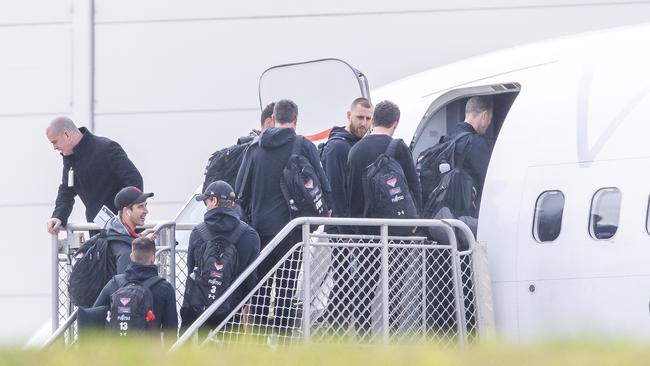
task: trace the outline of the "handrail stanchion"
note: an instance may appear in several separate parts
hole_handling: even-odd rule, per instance
[[[52,252],[51,263],[51,292],[52,290],[51,300],[52,331],[54,333],[59,326],[59,312],[58,307],[59,301],[58,278],[59,255],[58,244],[58,234],[51,234],[51,248]]]
[[[456,311],[456,319],[458,330],[459,345],[464,346],[467,344],[467,330],[465,312],[465,306],[463,294],[463,290],[462,275],[460,263],[460,258],[458,250],[456,237],[452,225],[445,223],[448,228],[449,241],[451,245],[452,274],[454,286],[454,299]]]
[[[176,240],[175,235],[176,227],[175,223],[169,227],[167,231],[168,231],[168,236],[170,251],[170,281],[173,287],[176,288]]]
[[[303,318],[303,326],[304,342],[308,344],[310,340],[311,320],[311,258],[312,260],[310,241],[311,241],[310,234],[310,226],[308,222],[305,222],[302,226],[303,255],[304,265],[304,271],[303,282],[304,286],[303,311],[302,310]]]
[[[382,252],[381,255],[381,267],[382,289],[382,335],[384,344],[389,342],[389,327],[390,329],[389,318],[390,314],[389,310],[389,286],[388,263],[389,250],[388,249],[388,225],[383,224],[380,229],[381,241],[382,246],[381,247]]]

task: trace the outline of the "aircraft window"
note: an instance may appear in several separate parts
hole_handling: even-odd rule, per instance
[[[595,193],[592,200],[590,215],[590,222],[589,226],[590,234],[593,238],[600,240],[610,239],[616,234],[618,227],[622,194],[618,188],[602,188]]]
[[[561,231],[562,220],[565,198],[561,191],[554,190],[543,192],[538,198],[536,203],[533,227],[533,237],[539,242],[550,242],[556,240]]]

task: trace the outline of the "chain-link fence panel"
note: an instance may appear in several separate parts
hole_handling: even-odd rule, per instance
[[[468,334],[472,340],[477,334],[477,316],[471,268],[471,254],[461,256],[450,246],[439,245],[424,238],[392,238],[386,246],[377,238],[325,234],[311,240],[308,245],[297,244],[268,274],[267,278],[226,318],[212,323],[216,328],[211,335],[213,341],[219,344],[250,343],[280,346],[302,343],[305,339],[322,342],[347,342],[352,341],[364,343],[385,340],[396,342],[435,342],[443,346],[466,343]]]

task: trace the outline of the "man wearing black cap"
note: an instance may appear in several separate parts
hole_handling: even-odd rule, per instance
[[[189,239],[187,266],[189,273],[183,305],[181,309],[182,326],[189,326],[203,311],[201,301],[195,296],[201,291],[199,282],[202,277],[201,269],[206,250],[206,243],[214,241],[228,247],[231,243],[237,252],[236,267],[230,283],[226,284],[221,290],[221,294],[253,262],[260,252],[260,238],[255,230],[241,221],[239,211],[235,206],[236,196],[231,186],[226,182],[219,180],[208,185],[203,194],[197,196],[196,201],[203,201],[208,211],[204,215],[204,221],[194,228]],[[254,271],[225,304],[217,311],[216,316],[211,317],[207,323],[216,325],[233,309],[227,307],[236,305],[242,297],[253,289],[257,280]],[[215,263],[219,271],[227,271],[223,267],[229,263]],[[211,298],[212,302],[217,298]]]
[[[132,186],[124,188],[117,193],[114,200],[114,204],[118,211],[116,216],[108,221],[105,228],[110,251],[116,263],[116,273],[119,274],[123,273],[131,262],[130,257],[132,241],[141,235],[135,232],[136,227],[144,225],[146,216],[148,212],[146,200],[155,195],[152,193],[143,193],[139,188]]]

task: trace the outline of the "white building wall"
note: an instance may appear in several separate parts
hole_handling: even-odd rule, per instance
[[[7,0],[0,2],[0,123],[5,137],[0,145],[4,178],[0,180],[0,218],[6,227],[0,246],[4,260],[0,272],[0,339],[21,341],[49,318],[49,238],[45,231],[45,222],[52,210],[61,171],[60,157],[52,151],[43,131],[54,115],[71,115],[82,125],[90,125],[96,133],[119,141],[144,175],[146,190],[157,193],[151,203],[151,220],[170,218],[200,182],[206,158],[218,147],[228,145],[258,123],[257,81],[261,72],[272,65],[326,57],[342,58],[365,73],[374,87],[441,64],[498,49],[582,31],[650,21],[649,1],[559,0],[520,1],[510,0],[463,0],[454,2],[363,0],[352,3],[338,0],[318,3],[285,0],[236,2],[151,0],[54,0]],[[94,35],[83,24],[90,4],[95,6]],[[78,203],[72,221],[82,218],[82,206]]]

